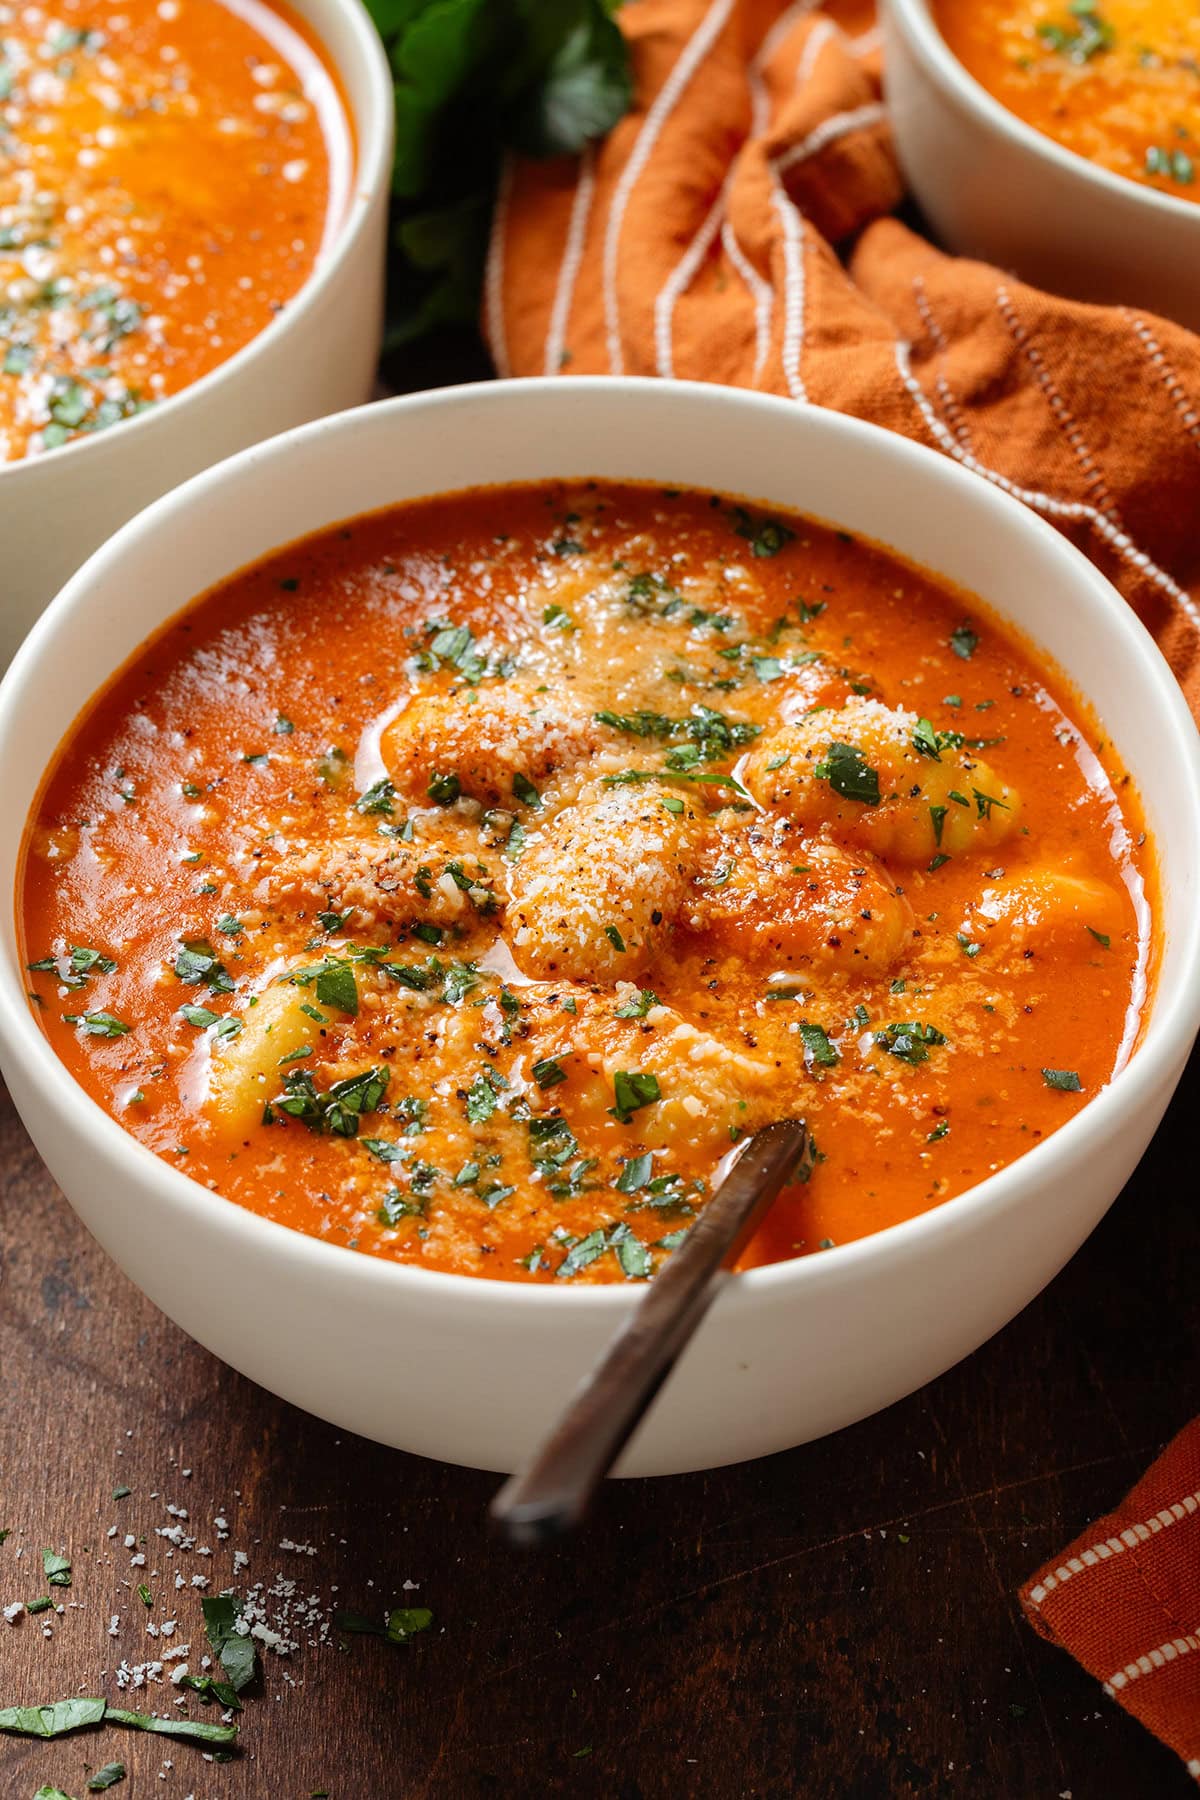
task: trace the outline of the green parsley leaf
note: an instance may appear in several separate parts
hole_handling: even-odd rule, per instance
[[[550,1088],[566,1079],[566,1073],[558,1062],[552,1058],[545,1058],[533,1064],[532,1075],[538,1087],[543,1090]]]
[[[435,773],[431,777],[427,787],[427,795],[436,805],[448,807],[458,800],[461,794],[461,786],[458,776],[453,773]]]
[[[534,785],[523,773],[516,772],[512,780],[512,790],[515,797],[519,802],[535,809],[540,808],[542,803],[540,794]]]
[[[619,1192],[630,1194],[638,1192],[646,1186],[652,1176],[653,1152],[647,1152],[627,1160],[614,1185]]]
[[[978,635],[968,622],[964,621],[953,630],[949,640],[950,646],[956,656],[967,661],[973,656],[979,641]]]
[[[1046,1086],[1055,1090],[1069,1092],[1083,1092],[1079,1075],[1076,1071],[1043,1068],[1041,1072]]]
[[[100,1792],[126,1779],[126,1767],[118,1762],[110,1762],[97,1770],[88,1781],[87,1786],[89,1792]]]
[[[109,1705],[104,1715],[105,1721],[175,1738],[225,1745],[236,1742],[238,1730],[236,1725],[220,1725],[178,1717],[161,1717],[113,1708]]]
[[[1108,949],[1111,947],[1111,940],[1109,936],[1100,932],[1090,926],[1084,927],[1088,932],[1103,948]]]
[[[108,1011],[95,1011],[82,1015],[63,1015],[65,1021],[82,1025],[86,1034],[109,1039],[118,1038],[129,1033],[132,1027]]]
[[[935,1026],[918,1022],[894,1022],[873,1035],[876,1045],[901,1060],[915,1066],[928,1060],[930,1047],[944,1045],[948,1040]]]
[[[244,1604],[232,1595],[203,1596],[201,1602],[206,1636],[232,1687],[237,1694],[253,1679],[256,1672],[256,1655],[253,1638],[237,1630]]]
[[[648,1012],[660,1004],[659,998],[652,990],[638,990],[636,999],[628,1000],[614,1009],[614,1017],[623,1019],[634,1018],[645,1018]]]
[[[47,1548],[42,1553],[43,1571],[50,1585],[70,1587],[71,1583],[71,1563],[69,1559],[61,1556]]]
[[[824,1029],[818,1024],[803,1020],[799,1023],[799,1033],[804,1045],[806,1063],[810,1066],[835,1066],[840,1059],[839,1053],[830,1041]]]
[[[363,793],[355,804],[355,810],[362,815],[382,814],[391,816],[393,812],[393,804],[396,790],[392,782],[385,777],[376,781]]]
[[[814,773],[817,778],[827,780],[835,792],[842,797],[873,807],[880,804],[880,790],[878,772],[866,763],[862,753],[857,747],[840,741],[832,741],[829,745],[825,758],[815,766]]]
[[[315,995],[318,1005],[332,1007],[351,1016],[356,1016],[359,1009],[358,991],[354,971],[348,964],[330,959],[318,970],[315,981]]]
[[[74,1697],[38,1706],[0,1708],[0,1732],[50,1739],[103,1721],[107,1705],[103,1699]]]
[[[393,1644],[400,1645],[408,1643],[412,1637],[428,1629],[433,1621],[433,1614],[428,1608],[397,1608],[387,1611],[385,1622],[381,1624],[363,1615],[347,1611],[335,1612],[333,1622],[335,1629],[350,1634],[377,1636]]]
[[[650,1073],[619,1070],[614,1074],[614,1090],[615,1106],[608,1111],[622,1124],[628,1123],[635,1112],[662,1099],[660,1085],[656,1076]]]
[[[758,558],[775,557],[795,536],[795,531],[778,519],[767,517],[756,517],[739,504],[733,507],[733,523],[736,534],[749,541],[752,554]]]

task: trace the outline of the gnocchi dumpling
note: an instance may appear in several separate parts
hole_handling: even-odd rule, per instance
[[[508,915],[512,954],[523,971],[540,978],[606,982],[635,979],[655,962],[679,916],[698,865],[698,850],[707,829],[707,818],[691,798],[656,781],[602,788],[565,807],[529,837],[511,871]]]
[[[302,1009],[306,991],[286,982],[269,986],[247,1010],[244,1028],[237,1036],[213,1044],[206,1112],[232,1135],[241,1136],[262,1119],[263,1106],[280,1088],[287,1063],[311,1038],[315,1024]]]
[[[1080,955],[1095,955],[1098,947],[1108,949],[1127,931],[1128,909],[1120,894],[1109,883],[1050,867],[1035,867],[986,888],[962,925],[963,934],[989,947],[1011,947],[1022,951],[1054,948],[1056,952],[1076,950]]]
[[[420,803],[452,801],[460,792],[490,805],[509,806],[525,797],[530,786],[537,790],[554,775],[568,769],[595,751],[601,735],[587,700],[560,683],[553,695],[515,677],[474,688],[463,687],[414,699],[385,729],[380,749],[390,777],[400,792]]]
[[[720,834],[710,865],[698,879],[689,923],[732,950],[785,967],[807,964],[840,971],[884,969],[898,960],[910,943],[915,921],[908,901],[875,858],[865,851],[852,853],[823,839],[805,839],[790,825],[757,820]]]
[[[757,801],[810,827],[827,826],[882,856],[917,864],[941,854],[949,856],[992,850],[1012,832],[1020,813],[1020,795],[962,742],[960,734],[940,732],[914,714],[870,699],[855,699],[838,712],[818,711],[759,739],[742,764],[741,778]]]

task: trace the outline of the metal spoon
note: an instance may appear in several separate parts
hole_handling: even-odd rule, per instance
[[[809,1148],[808,1130],[803,1121],[787,1120],[762,1128],[723,1159],[715,1175],[713,1196],[572,1399],[529,1465],[506,1482],[490,1505],[489,1518],[495,1533],[513,1544],[538,1546],[578,1526],[593,1496],[732,1271],[731,1266],[783,1187],[790,1181]]]

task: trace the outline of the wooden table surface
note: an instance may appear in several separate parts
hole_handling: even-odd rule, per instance
[[[1200,1401],[1186,1374],[1196,1367],[1200,1238],[1188,1107],[1200,1098],[1200,1058],[1127,1192],[1075,1260],[1026,1312],[972,1358],[905,1402],[834,1437],[758,1463],[665,1481],[610,1484],[595,1521],[575,1545],[533,1556],[490,1545],[482,1521],[495,1478],[415,1459],[339,1433],[238,1377],[172,1326],[115,1269],[63,1203],[6,1100],[0,1108],[5,1228],[1,1311],[0,1606],[44,1593],[43,1545],[72,1556],[73,1586],[48,1589],[67,1609],[0,1625],[0,1704],[40,1702],[83,1691],[118,1699],[114,1671],[190,1641],[193,1672],[203,1647],[197,1574],[216,1591],[233,1579],[235,1550],[249,1557],[237,1580],[269,1589],[267,1620],[300,1640],[291,1656],[266,1655],[264,1678],[247,1692],[239,1757],[218,1766],[191,1745],[110,1728],[49,1742],[0,1738],[0,1800],[30,1800],[44,1782],[83,1800],[89,1771],[114,1759],[129,1767],[122,1800],[300,1800],[325,1789],[333,1800],[439,1800],[563,1794],[637,1800],[660,1796],[985,1797],[989,1800],[1170,1800],[1196,1791],[1177,1761],[1022,1621],[1014,1595],[1021,1578],[1119,1498]],[[432,1607],[434,1627],[404,1648],[329,1630],[332,1607],[377,1613],[387,1603]],[[124,1703],[169,1712],[177,1690],[152,1681]],[[186,1508],[190,1552],[154,1534],[180,1523],[167,1507]],[[148,1612],[132,1590],[144,1580],[154,1596]],[[147,1633],[174,1619],[171,1638]]]

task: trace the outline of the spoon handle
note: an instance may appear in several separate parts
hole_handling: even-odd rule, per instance
[[[781,1121],[760,1129],[725,1161],[726,1173],[678,1249],[674,1251],[593,1369],[568,1402],[565,1411],[529,1465],[506,1482],[490,1505],[489,1518],[497,1534],[513,1544],[536,1545],[564,1534],[580,1522],[595,1491],[611,1467],[730,1274],[730,1267],[782,1188],[791,1180],[808,1146],[808,1130],[802,1121]]]

